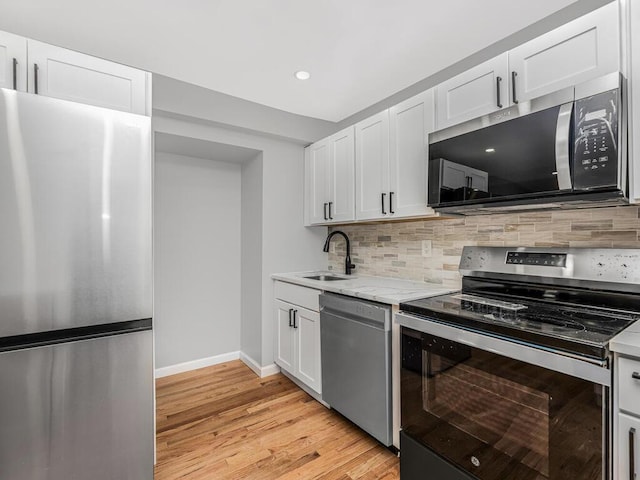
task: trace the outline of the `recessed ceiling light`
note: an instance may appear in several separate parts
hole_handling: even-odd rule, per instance
[[[495,152],[495,149],[493,148],[489,148],[485,149],[486,154],[487,153],[491,153]]]
[[[310,73],[306,71],[299,71],[295,72],[295,77],[299,80],[308,80],[310,77]]]

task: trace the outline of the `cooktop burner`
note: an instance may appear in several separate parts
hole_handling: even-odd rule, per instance
[[[404,311],[427,317],[434,320],[462,326],[483,332],[491,333],[542,346],[554,348],[573,353],[600,358],[605,358],[607,354],[607,346],[610,339],[632,323],[640,319],[640,313],[597,306],[576,304],[572,305],[552,300],[544,301],[535,298],[490,296],[462,290],[462,293],[437,296],[403,303],[399,306]]]

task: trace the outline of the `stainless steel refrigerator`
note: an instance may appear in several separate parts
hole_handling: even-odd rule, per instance
[[[153,472],[152,270],[151,231],[151,130],[149,118],[0,88],[0,479],[15,480],[152,480]]]

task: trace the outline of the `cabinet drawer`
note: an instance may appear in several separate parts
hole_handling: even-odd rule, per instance
[[[319,298],[320,290],[310,288],[288,283],[286,282],[276,281],[275,283],[274,290],[275,298],[285,301],[289,303],[303,307],[316,312],[319,312]]]
[[[618,365],[619,404],[620,409],[640,416],[640,379],[633,378],[633,376],[640,376],[640,361],[627,358],[619,358]]]

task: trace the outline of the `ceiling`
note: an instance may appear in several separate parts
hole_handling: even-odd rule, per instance
[[[417,82],[576,1],[571,0],[338,0],[118,0],[0,0],[0,29],[130,65],[289,112],[331,121],[339,121]],[[300,81],[293,78],[296,70],[309,70],[311,80]]]

